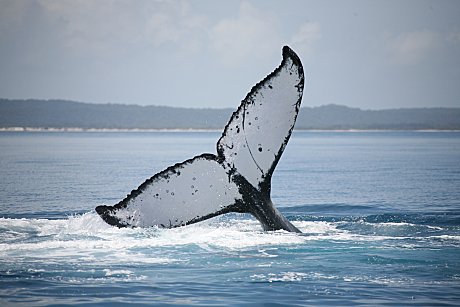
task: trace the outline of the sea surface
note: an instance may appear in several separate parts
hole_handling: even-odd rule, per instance
[[[231,214],[177,229],[118,229],[105,224],[93,210],[97,205],[114,205],[145,180],[168,166],[205,152],[215,153],[215,144],[221,133],[214,132],[0,132],[0,306],[83,305],[110,305],[283,306],[389,306],[458,306],[460,302],[460,132],[307,132],[295,131],[274,174],[272,185],[272,201],[304,234],[296,234],[283,231],[264,232],[258,222],[249,215]]]

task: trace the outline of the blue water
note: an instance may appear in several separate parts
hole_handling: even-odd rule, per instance
[[[296,130],[275,172],[272,184],[272,199],[280,209],[304,233],[299,235],[282,231],[265,232],[250,215],[233,214],[177,229],[118,229],[105,224],[93,210],[98,205],[116,203],[148,177],[170,165],[204,152],[214,152],[219,133],[210,132],[192,133],[114,133],[0,132],[0,306],[21,305],[25,306],[75,304],[84,305],[107,304],[262,306],[361,305],[434,305],[457,306],[460,301],[460,132],[300,132]]]

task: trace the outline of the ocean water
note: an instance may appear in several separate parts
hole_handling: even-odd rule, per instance
[[[248,215],[231,214],[177,229],[118,229],[105,224],[93,210],[98,205],[116,203],[148,177],[170,165],[204,152],[215,152],[215,144],[221,133],[215,132],[76,133],[66,132],[0,132],[0,306],[79,305],[118,305],[295,306],[329,305],[338,306],[374,305],[453,306],[460,304],[460,132],[305,132],[295,131],[274,174],[272,185],[272,201],[304,234],[295,234],[282,231],[264,232],[258,222]]]

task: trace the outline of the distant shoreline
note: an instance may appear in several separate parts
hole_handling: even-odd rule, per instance
[[[193,133],[202,132],[222,132],[224,129],[197,129],[193,128],[187,129],[145,129],[135,128],[131,129],[117,128],[82,128],[74,127],[56,128],[18,127],[0,127],[0,132],[45,132],[54,133],[59,132],[82,133],[136,133],[159,133],[168,132],[173,133],[175,132],[180,133],[189,132]],[[361,132],[420,132],[427,133],[450,132],[460,132],[460,130],[444,129],[294,129],[294,131],[307,132],[342,132],[346,133]]]
[[[0,131],[66,131],[75,132],[82,131],[113,132],[186,131],[222,131],[232,114],[233,109],[201,109],[109,104],[96,104],[56,100],[8,100],[0,98],[0,127]],[[460,130],[460,108],[428,108],[371,110],[364,110],[338,105],[326,105],[319,107],[302,107],[298,115],[296,123],[296,130],[319,131],[417,131],[425,130],[442,131]]]

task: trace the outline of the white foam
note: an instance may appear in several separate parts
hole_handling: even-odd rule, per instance
[[[297,226],[296,227],[300,228],[303,233],[314,234],[328,234],[340,232],[337,228],[337,225],[333,223],[320,221],[302,221],[300,222],[295,222],[293,223]]]
[[[433,230],[444,230],[442,227],[426,225],[420,225],[411,223],[403,222],[385,222],[375,223],[360,221],[359,223],[363,225],[364,225],[377,228],[381,228],[385,229],[386,228],[398,230],[396,229],[401,228],[409,228],[413,227],[414,228],[418,228],[422,227],[423,228],[427,228]]]
[[[147,252],[165,248],[170,251],[170,247],[177,247],[194,245],[206,250],[234,252],[240,250],[259,248],[259,256],[268,258],[275,257],[266,247],[272,246],[301,244],[306,241],[305,237],[283,231],[269,232],[262,231],[260,224],[254,220],[244,220],[236,219],[225,222],[213,220],[173,229],[164,229],[152,228],[144,229],[118,228],[107,225],[94,211],[80,215],[74,216],[60,220],[32,219],[0,219],[0,228],[7,229],[6,233],[0,235],[0,257],[14,262],[17,257],[47,259],[47,263],[57,263],[63,261],[82,261],[94,263],[103,263],[107,265],[121,263],[166,263],[188,261],[187,257],[176,256],[175,253]],[[7,238],[9,233],[14,232],[20,234],[21,238],[12,242]]]
[[[155,264],[188,261],[186,253],[178,255],[171,252],[145,252],[161,250],[171,251],[171,246],[175,249],[184,246],[196,246],[205,251],[214,251],[231,253],[247,250],[253,250],[257,252],[258,257],[271,258],[277,257],[276,249],[281,246],[302,245],[314,241],[370,242],[388,240],[395,242],[409,238],[398,236],[354,233],[350,230],[342,229],[343,222],[299,221],[292,223],[304,233],[302,234],[291,233],[284,231],[265,232],[255,219],[236,217],[237,218],[213,219],[192,225],[171,229],[143,228],[115,228],[106,223],[93,211],[80,215],[72,216],[66,219],[58,220],[34,219],[12,219],[0,218],[0,228],[5,230],[0,236],[0,258],[14,261],[15,257],[39,257],[51,261],[60,261],[64,258],[68,259],[89,261],[97,263],[150,263]],[[460,240],[459,236],[440,235],[421,239],[427,240],[431,238],[454,241]],[[381,223],[382,227],[394,227],[394,223]],[[406,223],[396,223],[397,226],[410,225]]]
[[[133,274],[135,273],[129,270],[117,270],[105,269],[102,271],[104,271],[106,276],[113,276],[126,275],[128,276]]]
[[[279,274],[272,273],[266,274],[255,274],[249,277],[253,280],[258,281],[266,281],[270,283],[277,282],[296,282],[301,281],[309,276],[307,275],[309,274],[298,272],[283,272]]]

